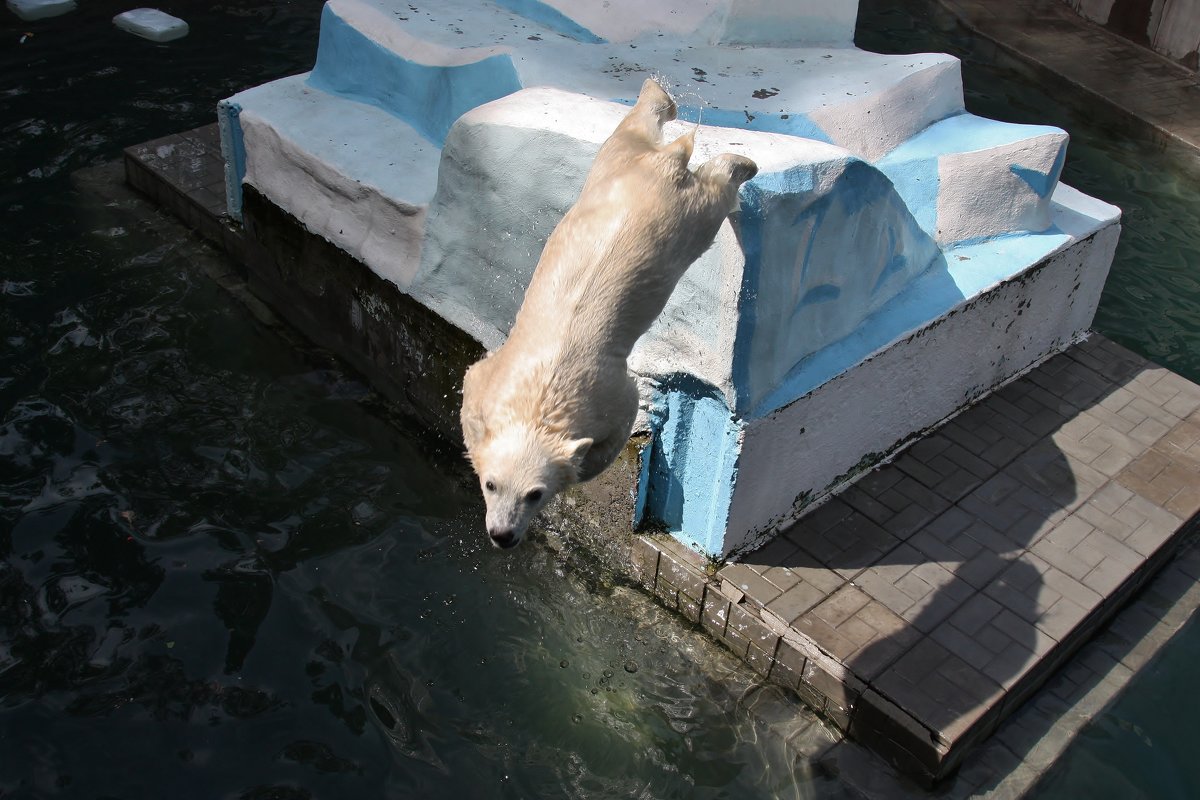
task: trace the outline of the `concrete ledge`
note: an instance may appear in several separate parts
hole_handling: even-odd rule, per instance
[[[1076,15],[1062,0],[1015,0],[1001,5],[981,0],[939,0],[967,28],[1021,64],[1033,67],[1047,82],[1072,89],[1086,98],[1082,105],[1097,102],[1119,114],[1130,128],[1157,141],[1200,148],[1200,107],[1196,102],[1200,77],[1168,59]]]
[[[224,217],[225,207],[224,161],[221,156],[216,125],[210,125],[125,148],[123,162],[126,182],[172,213],[207,240],[231,253],[237,261],[241,261],[242,245],[240,228],[231,227]]]

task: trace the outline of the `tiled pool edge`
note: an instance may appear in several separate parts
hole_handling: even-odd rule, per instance
[[[970,798],[1010,799],[1023,797],[1036,787],[1090,722],[1116,699],[1200,608],[1200,531],[1194,527],[1176,557],[1142,589],[1140,593],[1071,658],[1046,684],[999,726],[996,732],[966,757],[960,770],[938,786],[937,796],[951,800]],[[838,773],[864,797],[900,800],[924,800],[930,793],[888,775],[879,775],[877,756],[847,738],[830,748],[823,758],[826,770]]]
[[[1114,701],[1145,665],[1178,633],[1200,606],[1200,537],[1194,534],[1159,574],[1151,577],[1135,599],[1104,624],[1054,674],[977,747],[966,754],[959,770],[939,785],[939,796],[952,800],[971,797],[1014,798],[1024,797],[1044,776],[1092,719]],[[889,774],[879,774],[879,754],[847,737],[820,756],[821,770],[840,773],[851,787],[866,797],[927,798],[928,791]],[[660,553],[651,540],[667,543],[667,549],[678,550],[680,546],[668,537],[640,537],[636,540],[635,551]],[[789,689],[813,709],[821,709],[826,698],[815,690]],[[697,568],[690,551],[665,556],[674,563],[677,557]],[[787,690],[777,673],[764,675],[765,679]],[[717,641],[727,645],[728,637],[712,634]]]
[[[1138,673],[1166,645],[1200,607],[1200,542],[1193,527],[1188,539],[1171,562],[1142,589],[1138,597],[1121,611],[1080,650],[966,762],[948,796],[955,798],[984,794],[989,797],[1019,797],[1032,789],[1092,719],[1115,699]]]

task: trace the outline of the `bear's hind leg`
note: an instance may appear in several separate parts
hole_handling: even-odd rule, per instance
[[[639,396],[636,383],[631,375],[626,372],[624,389],[607,417],[612,421],[608,428],[608,433],[595,441],[585,457],[579,472],[579,481],[586,481],[596,477],[615,461],[629,439],[638,410]]]

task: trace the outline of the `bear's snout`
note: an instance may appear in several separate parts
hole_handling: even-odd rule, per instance
[[[508,549],[515,546],[519,543],[519,539],[512,530],[493,529],[489,529],[489,536],[494,546],[504,549]]]

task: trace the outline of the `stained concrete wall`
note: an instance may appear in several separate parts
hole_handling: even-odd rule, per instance
[[[1193,70],[1200,69],[1200,0],[1064,0],[1079,14],[1137,43],[1147,46]]]

